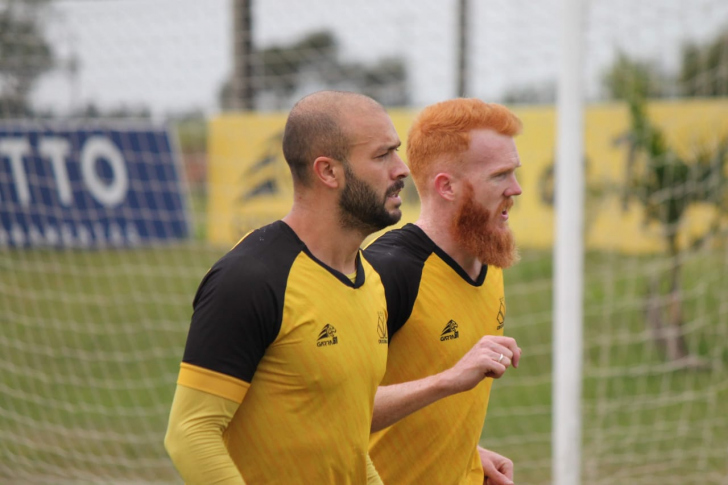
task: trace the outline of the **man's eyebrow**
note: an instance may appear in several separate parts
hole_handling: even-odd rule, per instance
[[[519,168],[521,168],[522,164],[521,165],[520,160],[517,165],[504,166],[497,169],[492,173],[497,174],[504,173],[514,171]]]
[[[402,143],[403,142],[399,141],[397,143],[393,144],[384,144],[380,146],[376,149],[377,152],[394,150],[395,149],[399,148],[402,144]]]

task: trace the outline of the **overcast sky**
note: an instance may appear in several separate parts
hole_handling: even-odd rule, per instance
[[[156,115],[199,108],[209,114],[217,111],[217,92],[230,70],[232,54],[230,0],[56,0],[45,25],[60,60],[76,55],[81,65],[75,77],[63,69],[44,77],[33,96],[37,107],[51,106],[62,112],[92,101],[103,107],[149,106]],[[254,42],[259,46],[290,42],[312,31],[326,29],[333,31],[340,43],[343,58],[351,61],[372,62],[386,56],[404,57],[410,76],[411,99],[417,107],[455,96],[456,0],[259,0],[254,2]],[[687,40],[706,41],[728,25],[728,0],[593,0],[588,3],[584,20],[585,77],[589,97],[599,96],[601,74],[619,49],[640,57],[653,59],[666,69],[677,69],[680,45]],[[469,94],[493,100],[514,87],[543,86],[557,78],[559,54],[560,0],[471,0],[470,24],[471,32]]]

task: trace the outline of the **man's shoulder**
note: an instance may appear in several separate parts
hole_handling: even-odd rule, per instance
[[[363,252],[365,256],[377,270],[392,265],[422,264],[434,251],[435,245],[420,228],[413,224],[408,224],[401,228],[388,231],[368,245]]]
[[[384,285],[389,314],[388,321],[388,331],[391,338],[404,324],[408,320],[418,293],[424,265],[426,261],[434,251],[435,245],[420,228],[412,224],[408,224],[402,228],[389,231],[371,243],[364,251],[364,255],[379,274]]]
[[[424,265],[426,261],[434,251],[435,245],[420,228],[412,224],[408,224],[402,228],[389,231],[371,243],[364,251],[364,256],[379,274],[387,291],[390,304],[396,303],[401,305],[403,297],[406,301],[412,300],[417,293]]]
[[[219,272],[225,274],[228,278],[241,279],[256,279],[260,281],[268,280],[278,274],[283,273],[287,274],[296,257],[305,247],[292,230],[281,220],[252,231],[244,236],[237,244],[213,265],[210,272]]]

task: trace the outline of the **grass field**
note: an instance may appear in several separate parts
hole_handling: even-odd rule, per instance
[[[161,445],[191,310],[191,301],[200,278],[223,251],[196,243],[150,249],[84,252],[74,251],[0,251],[0,483],[176,483],[178,479]],[[704,358],[708,365],[704,370],[671,369],[645,331],[642,296],[649,276],[662,268],[660,260],[599,254],[588,255],[585,294],[585,386],[583,462],[584,483],[703,483],[728,484],[728,259],[724,253],[712,253],[687,261],[684,274],[686,333],[691,352]],[[525,252],[522,262],[506,273],[508,304],[506,334],[516,337],[523,350],[522,366],[495,384],[482,443],[514,459],[519,484],[550,484],[551,396],[551,254],[544,252]]]
[[[62,477],[103,481],[124,480],[174,481],[176,477],[161,444],[191,311],[191,300],[201,277],[222,251],[195,245],[131,251],[66,252],[22,251],[0,252],[0,303],[3,329],[0,345],[0,484],[7,478],[24,484],[26,479],[55,483]]]
[[[714,253],[687,260],[683,273],[685,332],[691,354],[702,358],[707,367],[699,370],[688,370],[667,362],[646,330],[643,298],[651,274],[661,275],[667,262],[658,258],[644,258],[599,254],[588,255],[586,265],[584,349],[585,363],[582,458],[583,484],[641,483],[645,484],[728,483],[728,259],[725,254]],[[495,384],[481,442],[513,459],[516,464],[518,483],[550,483],[551,411],[551,255],[527,253],[523,261],[507,273],[508,314],[506,332],[517,339],[523,351],[522,365]]]

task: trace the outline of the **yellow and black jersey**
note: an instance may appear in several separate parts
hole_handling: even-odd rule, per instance
[[[359,253],[355,281],[318,261],[286,223],[279,221],[250,233],[212,267],[201,283],[194,300],[194,310],[178,384],[241,403],[223,435],[227,450],[247,483],[324,483],[353,484],[366,483],[366,457],[375,391],[385,372],[387,355],[386,302],[380,277]]]
[[[364,254],[379,273],[384,283],[389,310],[388,328],[390,339],[387,370],[381,385],[389,385],[421,379],[452,367],[483,335],[503,335],[505,304],[502,272],[501,268],[484,266],[477,280],[473,281],[466,272],[416,225],[409,224],[384,234],[365,249]],[[492,380],[488,377],[472,390],[442,399],[373,435],[370,441],[370,455],[384,483],[403,484],[436,483],[446,485],[483,483],[483,473],[477,448],[487,409]]]

